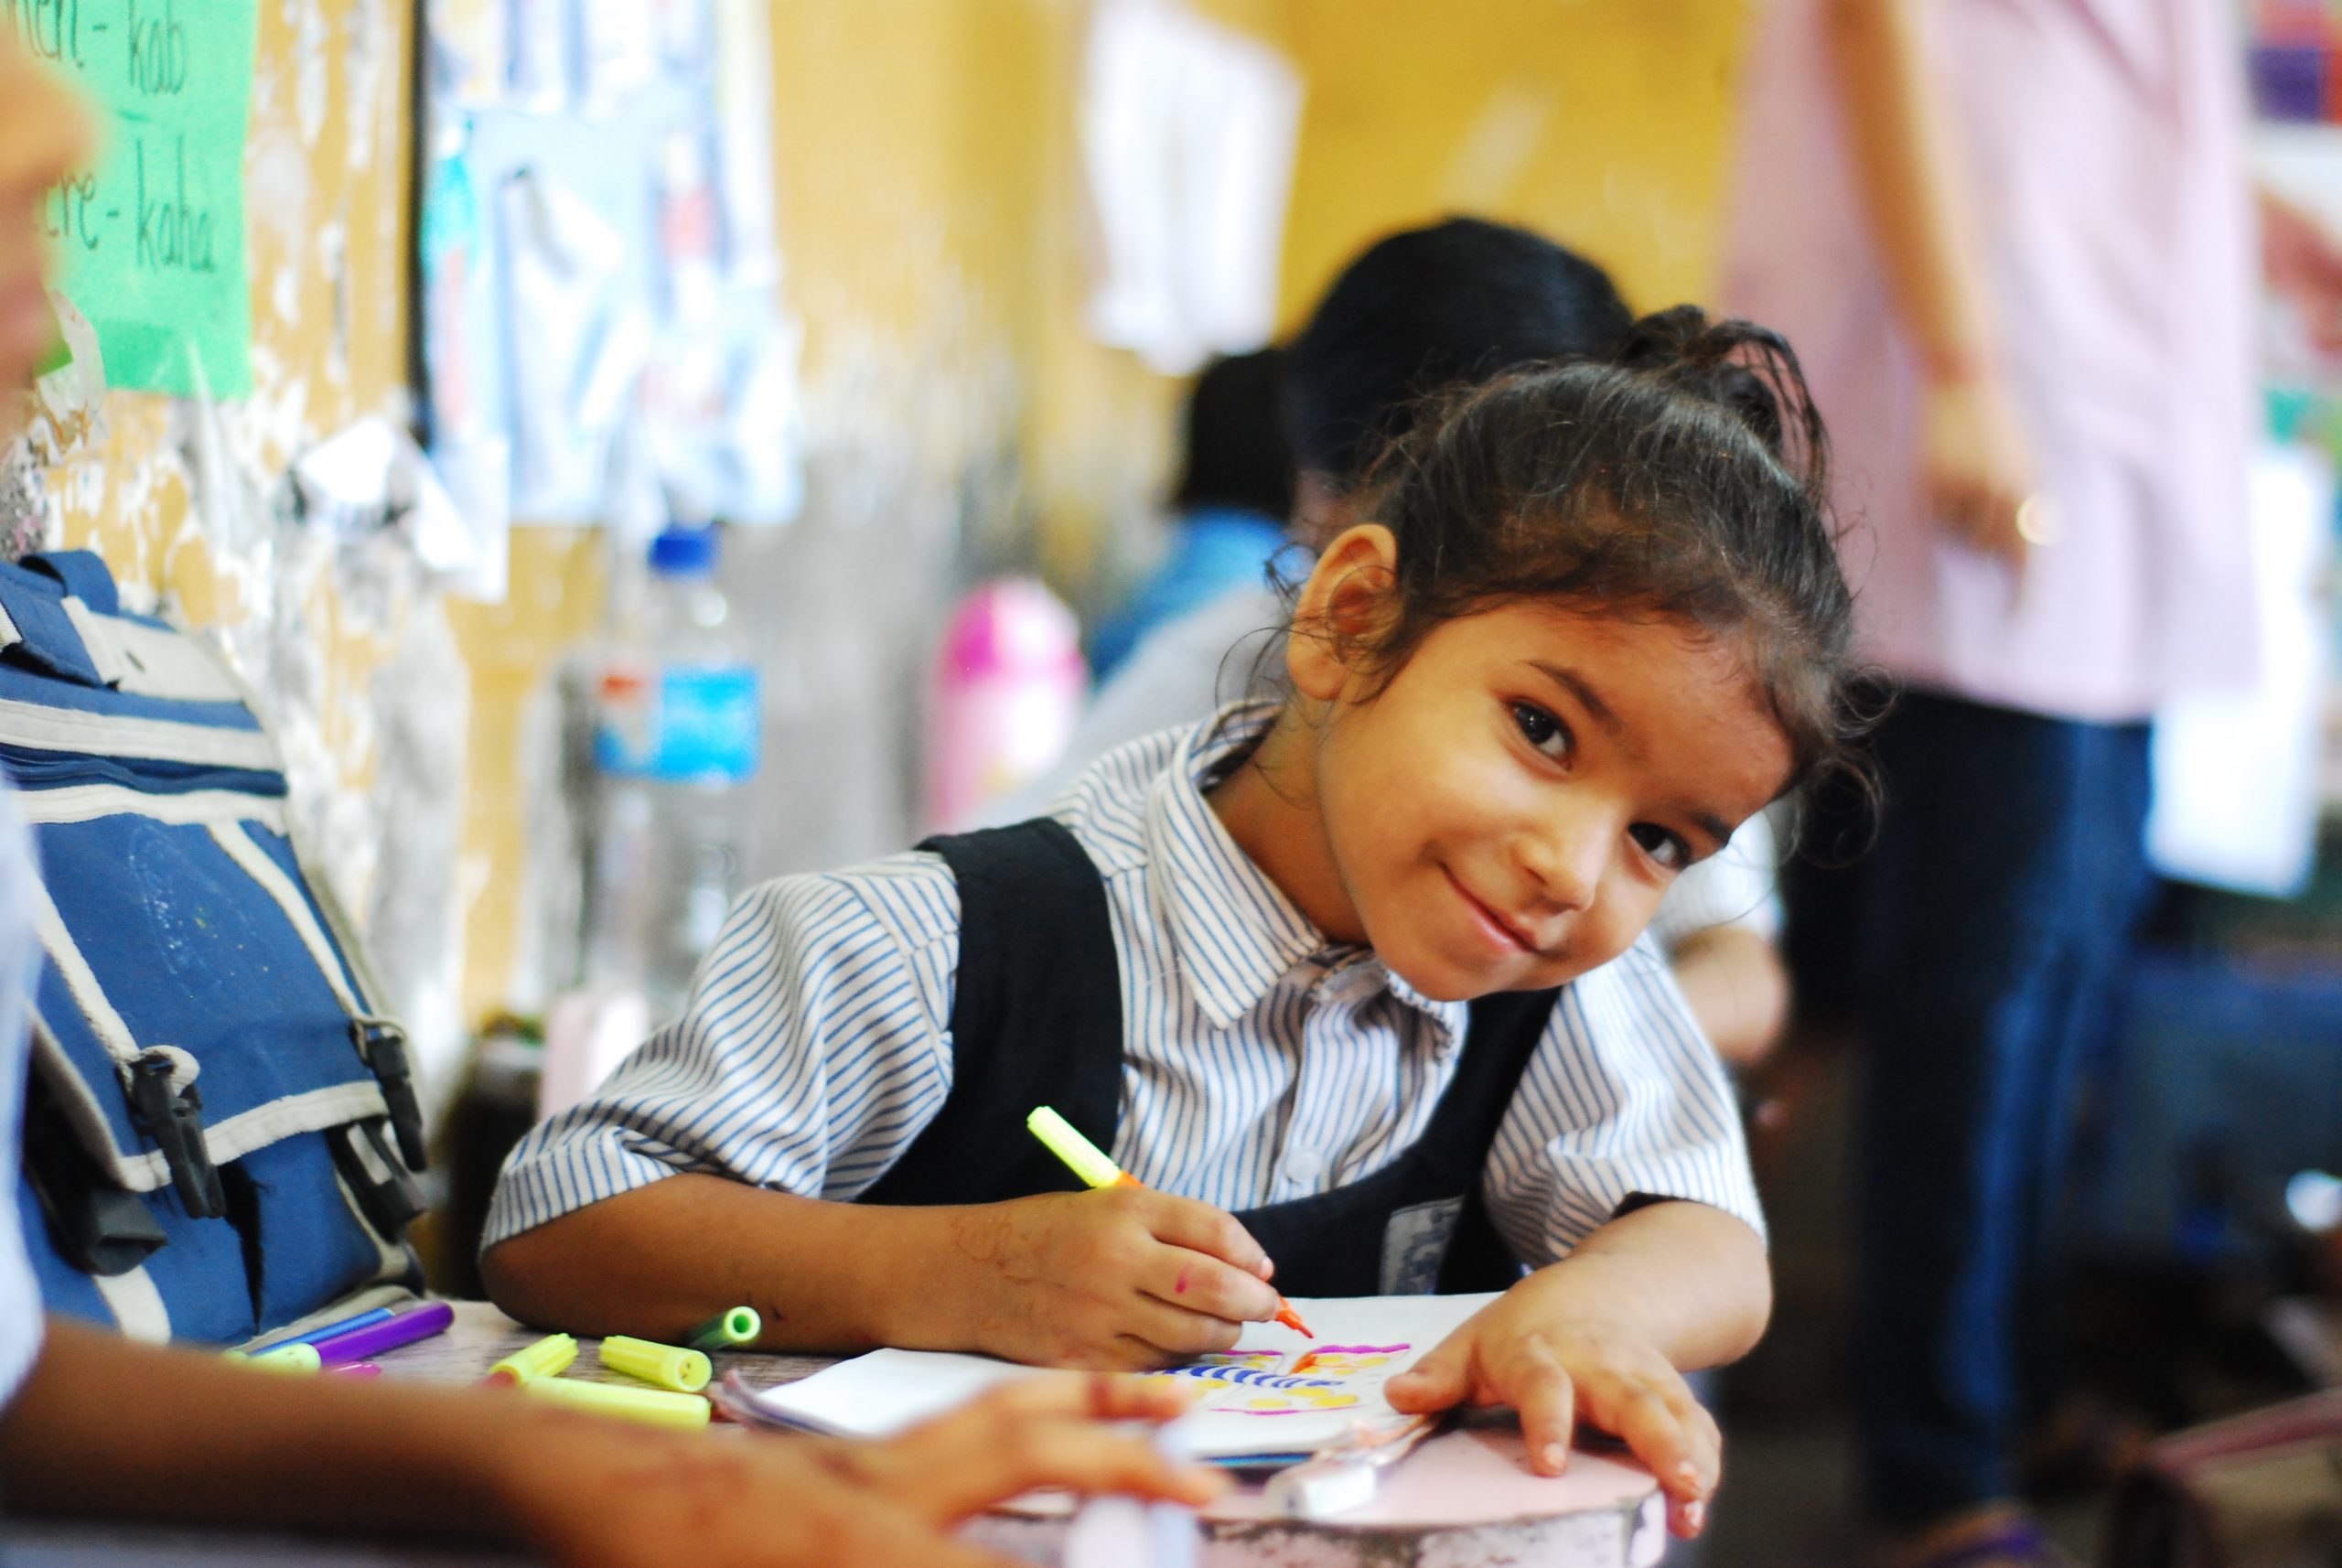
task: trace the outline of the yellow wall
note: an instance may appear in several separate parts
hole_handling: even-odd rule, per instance
[[[376,0],[313,0],[302,6],[259,6],[252,104],[245,162],[253,343],[252,396],[218,410],[231,460],[264,506],[267,485],[301,449],[362,414],[404,411],[409,12]],[[157,394],[113,392],[104,404],[111,439],[53,488],[63,542],[101,551],[130,593],[165,596],[199,623],[233,622],[257,610],[254,588],[189,508],[190,467],[170,400]],[[354,645],[336,668],[362,679],[365,652]],[[338,620],[323,599],[315,607],[325,625]]]
[[[1178,388],[1083,335],[1087,220],[1073,140],[1084,6],[1072,0],[772,0],[776,173],[786,302],[806,323],[804,380],[817,538],[875,483],[869,515],[833,525],[890,528],[911,504],[971,509],[969,560],[1033,559],[1079,600],[1096,596],[1127,564],[1120,539],[1146,514],[1166,467]],[[1456,209],[1485,211],[1544,228],[1611,266],[1636,304],[1654,306],[1710,290],[1728,75],[1742,26],[1742,0],[1198,0],[1201,9],[1284,50],[1307,84],[1280,312],[1294,322],[1347,256],[1380,231]],[[311,0],[306,7],[263,6],[249,174],[302,198],[252,227],[256,397],[228,421],[254,483],[358,414],[401,409],[405,302],[406,7],[369,0]],[[523,706],[561,650],[597,623],[604,562],[591,534],[532,529],[515,535],[511,603],[450,609],[472,682],[464,1012],[477,1017],[509,993],[526,809],[514,746]],[[121,571],[210,621],[252,614],[240,564],[196,525],[165,400],[116,394],[99,487],[61,486],[66,538],[95,541]],[[344,784],[361,789],[372,765],[371,730],[329,717],[355,705],[397,631],[344,615],[328,575],[306,585],[310,622],[329,643],[326,727]],[[328,72],[325,129],[306,138],[295,113],[303,58]],[[317,233],[344,235],[345,280],[326,274]],[[353,132],[371,154],[351,166]]]
[[[1712,295],[1730,84],[1746,16],[1742,0],[1475,0],[1465,5],[1422,5],[1404,0],[1290,0],[1280,41],[1309,81],[1284,270],[1283,318],[1298,320],[1347,258],[1375,233],[1453,212],[1472,211],[1535,226],[1610,268],[1633,304],[1649,309]]]

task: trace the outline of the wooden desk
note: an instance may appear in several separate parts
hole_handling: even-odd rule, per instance
[[[1340,1522],[1312,1524],[1265,1516],[1256,1490],[1215,1507],[1204,1522],[1198,1568],[1627,1568],[1652,1561],[1654,1512],[1639,1506],[1652,1489],[1648,1476],[1595,1455],[1580,1454],[1569,1477],[1551,1482],[1527,1477],[1516,1432],[1485,1428],[1451,1433],[1427,1444],[1396,1471],[1370,1509]],[[179,1530],[10,1521],[10,1568],[529,1568],[523,1559],[505,1553]],[[381,1356],[384,1377],[458,1385],[477,1383],[495,1359],[542,1337],[483,1302],[458,1303],[448,1333]],[[968,1527],[971,1538],[1032,1563],[1057,1564],[1066,1524],[1062,1511],[989,1515]],[[758,1386],[801,1378],[831,1363],[829,1358],[719,1351],[716,1375],[737,1369]],[[1458,1497],[1487,1498],[1492,1476],[1524,1505],[1512,1514],[1482,1507],[1467,1520]],[[589,1338],[567,1376],[604,1381],[628,1380],[602,1371]],[[747,1429],[718,1423],[711,1441],[749,1440]]]
[[[1529,1476],[1518,1431],[1505,1425],[1452,1432],[1428,1444],[1389,1477],[1373,1505],[1340,1521],[1312,1523],[1270,1516],[1254,1487],[1240,1491],[1207,1513],[1200,1568],[1624,1568],[1655,1560],[1657,1511],[1648,1474],[1599,1455],[1580,1453],[1566,1477],[1552,1480]],[[494,1360],[541,1337],[484,1302],[456,1303],[456,1318],[447,1334],[379,1357],[386,1377],[460,1384],[476,1383]],[[1063,1512],[1046,1509],[985,1517],[968,1527],[971,1538],[1037,1563],[1057,1563],[1065,1524]],[[758,1388],[803,1377],[832,1364],[832,1358],[747,1352],[717,1352],[716,1376],[736,1369]],[[581,1357],[565,1376],[605,1381],[631,1381],[600,1369],[593,1339],[580,1339]],[[711,1432],[735,1438],[746,1430],[720,1423]]]
[[[495,1361],[543,1337],[543,1332],[520,1324],[486,1301],[454,1302],[455,1318],[446,1333],[375,1357],[386,1378],[458,1385],[478,1384]],[[718,1381],[730,1370],[740,1370],[758,1387],[797,1380],[832,1364],[837,1358],[744,1351],[722,1351],[712,1354]],[[578,1380],[642,1386],[628,1377],[602,1370],[597,1359],[598,1339],[580,1337],[580,1358],[563,1376]],[[736,1432],[740,1429],[720,1425],[714,1430]]]

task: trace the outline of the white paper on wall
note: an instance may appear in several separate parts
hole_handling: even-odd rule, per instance
[[[626,330],[627,317],[618,306],[625,238],[592,206],[544,171],[523,168],[508,180],[500,194],[506,255],[506,305],[513,350],[510,356],[516,509],[532,517],[593,516],[600,499],[606,462],[607,421],[623,403],[622,389],[643,352],[640,330]]]
[[[1105,345],[1134,349],[1155,371],[1187,374],[1215,353],[1248,351],[1265,344],[1273,328],[1276,285],[1302,99],[1301,81],[1284,59],[1263,43],[1205,19],[1174,0],[1102,0],[1091,23],[1080,112],[1083,158],[1101,236],[1100,274],[1089,305],[1091,331]]]
[[[497,449],[471,454],[467,465],[465,448],[444,450],[435,467],[404,430],[380,417],[367,417],[308,450],[292,467],[291,479],[302,521],[340,537],[392,528],[403,533],[415,556],[443,586],[464,596],[486,602],[500,601],[506,587],[506,499],[493,489],[506,467],[499,441],[484,444]],[[442,476],[452,471],[461,490],[453,492]],[[471,507],[458,501],[457,492],[472,499]]]

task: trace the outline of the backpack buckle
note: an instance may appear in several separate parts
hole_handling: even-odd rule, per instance
[[[24,1132],[24,1168],[62,1253],[85,1273],[111,1277],[130,1272],[167,1242],[167,1235],[144,1198],[113,1183],[67,1129],[65,1118],[43,1073],[37,1069],[28,1078]]]
[[[200,1093],[193,1081],[177,1082],[183,1053],[152,1049],[126,1065],[127,1096],[134,1115],[158,1145],[182,1205],[192,1218],[223,1218],[228,1210],[223,1187],[204,1142]]]
[[[351,1028],[355,1045],[379,1082],[400,1153],[410,1170],[421,1173],[428,1165],[422,1111],[414,1088],[403,1026],[387,1017],[353,1019]]]

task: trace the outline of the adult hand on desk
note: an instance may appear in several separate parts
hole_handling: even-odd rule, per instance
[[[986,1507],[1037,1487],[1118,1493],[1200,1505],[1226,1485],[1215,1473],[1170,1466],[1143,1439],[1100,1426],[1106,1420],[1165,1421],[1186,1406],[1179,1391],[1134,1380],[1069,1377],[1009,1384],[888,1443],[745,1435],[738,1440],[651,1433],[585,1416],[564,1417],[526,1453],[516,1453],[503,1487],[521,1538],[560,1568],[1013,1568],[1011,1561],[950,1539],[950,1528]]]
[[[1080,1193],[1047,1194],[953,1211],[952,1238],[965,1263],[966,1298],[953,1303],[972,1331],[971,1348],[1033,1364],[1099,1369],[1152,1369],[1234,1346],[1243,1322],[1269,1320],[1279,1309],[1279,1296],[1265,1282],[1272,1265],[1260,1246],[1232,1216],[1208,1204],[1134,1186],[1117,1186]]]
[[[1668,1498],[1669,1528],[1679,1536],[1694,1537],[1704,1526],[1706,1503],[1720,1478],[1721,1434],[1714,1421],[1694,1398],[1683,1378],[1649,1337],[1628,1323],[1586,1317],[1542,1299],[1555,1271],[1547,1270],[1522,1282],[1468,1320],[1410,1369],[1386,1385],[1392,1407],[1408,1413],[1443,1410],[1462,1403],[1512,1406],[1520,1412],[1531,1466],[1543,1475],[1559,1475],[1565,1466],[1574,1426],[1580,1420],[1619,1437],[1653,1471]]]

